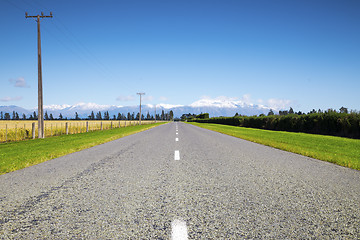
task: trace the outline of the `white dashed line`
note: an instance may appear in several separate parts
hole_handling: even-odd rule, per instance
[[[178,132],[176,132],[176,135],[178,135]]]
[[[188,236],[186,222],[178,219],[176,219],[172,221],[171,226],[172,230],[171,239],[174,240],[187,240],[188,238]]]
[[[179,150],[175,150],[174,156],[174,160],[180,160],[180,155]]]
[[[179,138],[175,138],[175,141],[179,141]]]

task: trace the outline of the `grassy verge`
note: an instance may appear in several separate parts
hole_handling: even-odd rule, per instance
[[[238,127],[217,124],[195,123],[190,124],[201,127],[236,137],[276,148],[310,157],[313,158],[337,164],[343,166],[355,169],[360,170],[360,140],[329,136],[311,134],[264,130],[258,129]]]
[[[124,128],[117,128],[109,130],[91,132],[71,135],[64,135],[56,137],[42,139],[38,139],[19,142],[6,143],[0,144],[0,175],[30,166],[55,158],[62,156],[101,144],[129,135],[149,129],[162,124],[162,123],[155,124],[131,126]]]

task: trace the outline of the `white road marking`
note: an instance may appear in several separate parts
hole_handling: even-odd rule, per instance
[[[175,138],[175,141],[179,141],[179,138]]]
[[[174,156],[174,160],[180,160],[180,155],[179,150],[175,150]]]
[[[188,236],[186,222],[178,219],[176,219],[172,221],[171,226],[172,230],[171,239],[174,240],[187,240],[188,238]]]
[[[176,135],[178,135],[178,132],[176,132]]]

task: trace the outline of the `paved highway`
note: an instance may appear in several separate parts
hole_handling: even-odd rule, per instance
[[[269,239],[360,239],[360,172],[342,167],[264,146],[182,123],[171,123],[146,131],[18,171],[0,176],[0,239]]]

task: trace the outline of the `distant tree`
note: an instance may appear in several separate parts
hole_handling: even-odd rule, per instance
[[[344,113],[348,114],[348,109],[344,107],[342,107],[338,110],[340,110],[340,113]]]
[[[20,120],[19,114],[16,112],[16,117],[15,118],[16,120]]]
[[[292,107],[291,106],[288,113],[290,114],[294,114],[294,111]]]
[[[4,119],[3,112],[1,110],[0,116],[0,120],[3,120]]]
[[[107,111],[105,112],[104,113],[104,120],[109,120],[110,119],[109,112]]]
[[[95,116],[93,111],[92,111],[90,116],[90,120],[95,120]]]
[[[326,111],[324,112],[326,113],[336,113],[336,110],[331,108],[330,108]]]
[[[139,116],[140,114],[138,112],[135,118],[135,120],[139,120]]]
[[[129,111],[127,115],[127,120],[131,120],[131,115]]]
[[[279,115],[287,115],[290,113],[286,110],[282,111],[279,111]]]
[[[150,120],[151,118],[150,114],[151,113],[147,112],[146,120]]]
[[[133,112],[131,116],[131,120],[135,120],[135,113]]]
[[[116,115],[113,115],[113,120],[116,120]]]
[[[96,120],[102,120],[102,115],[100,111],[96,114]]]
[[[50,120],[54,120],[54,118],[51,112],[49,118]]]
[[[59,120],[63,120],[63,117],[61,113],[59,115]]]
[[[12,116],[12,120],[16,120],[16,116],[15,111],[13,111]]]
[[[33,118],[34,120],[38,120],[38,118],[36,112],[34,110],[33,114]]]
[[[165,120],[165,114],[163,109],[161,115],[161,120]]]
[[[174,114],[172,110],[171,109],[169,115],[169,119],[171,122],[174,118]]]
[[[313,114],[318,112],[314,109],[312,110],[307,114]]]
[[[268,114],[268,116],[270,116],[274,115],[274,113],[272,109],[271,108]]]
[[[196,118],[201,119],[208,119],[209,117],[209,113],[202,113],[198,115],[196,115]]]
[[[26,120],[26,116],[23,112],[22,116],[22,120]]]
[[[10,114],[9,113],[5,113],[4,118],[6,120],[10,120],[11,118],[10,119]]]
[[[236,117],[240,115],[237,113],[233,116]]]
[[[32,114],[31,113],[28,119],[30,120],[34,120],[34,119]]]
[[[45,120],[49,120],[49,117],[47,112],[46,110],[44,117]]]
[[[80,120],[80,118],[77,112],[75,112],[75,120]]]
[[[120,113],[118,113],[117,120],[122,120],[122,117]]]
[[[145,117],[142,113],[141,116],[141,120],[145,120]]]

